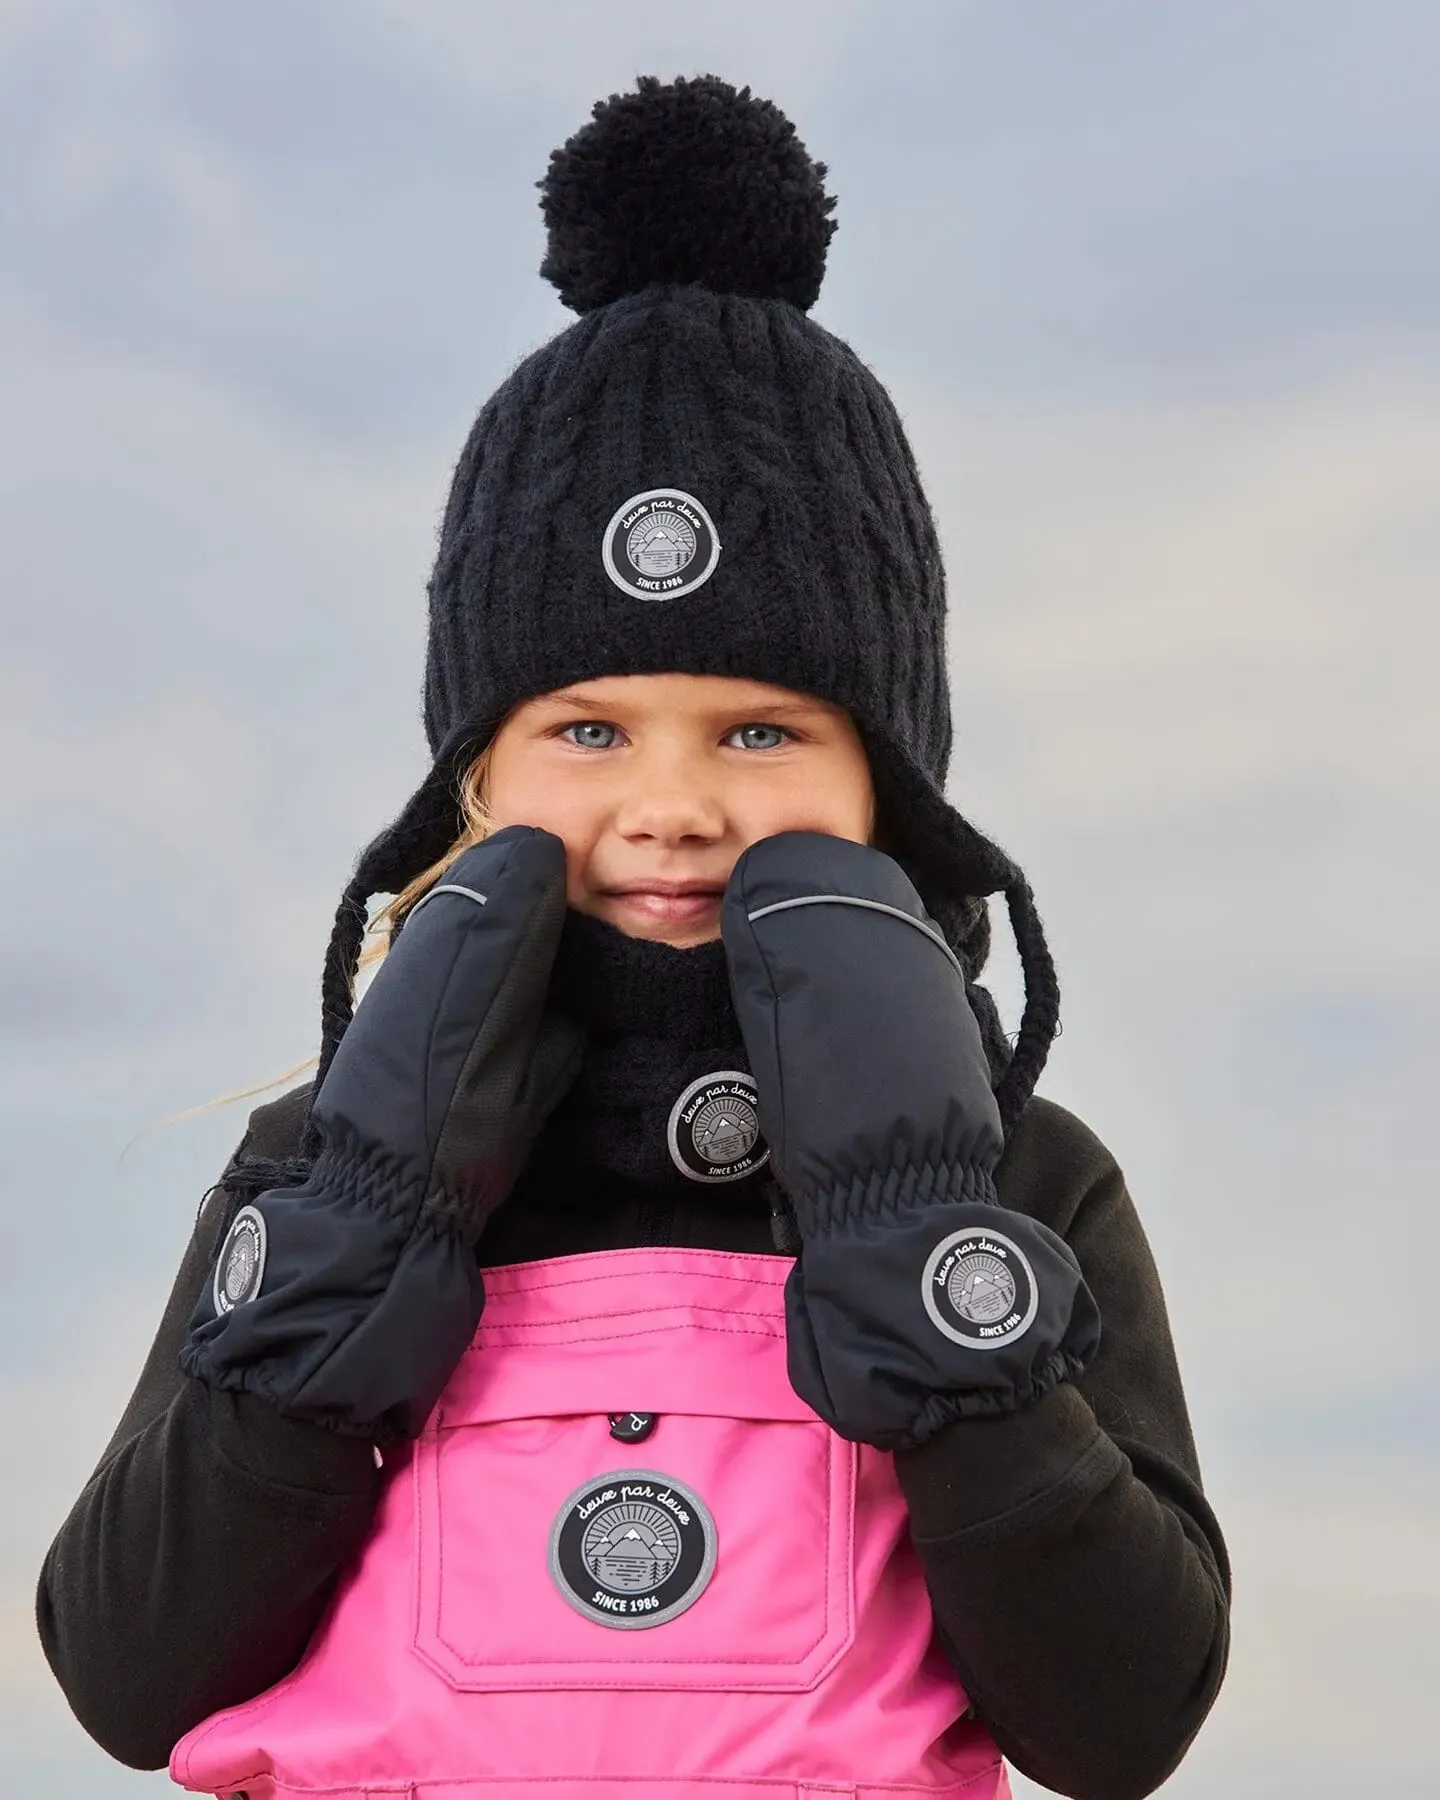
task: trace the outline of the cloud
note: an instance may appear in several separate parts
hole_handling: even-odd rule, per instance
[[[760,91],[784,94],[792,108],[823,98],[853,56],[856,36],[874,26],[875,8],[865,0],[793,0],[779,9],[763,0],[705,0],[686,9],[681,31],[673,9],[659,0],[621,0],[600,10],[582,0],[553,0],[546,10],[545,53],[538,56],[533,16],[501,7],[476,8],[457,0],[421,0],[413,6],[398,0],[365,0],[362,7],[392,53],[414,56],[436,82],[462,81],[474,96],[510,104],[518,102],[582,123],[590,103],[609,92],[631,86],[635,74],[690,75],[712,72]]]
[[[1435,1470],[1419,1461],[1376,1461],[1332,1470],[1326,1490],[1299,1495],[1290,1488],[1229,1495],[1225,1513],[1238,1568],[1231,1703],[1217,1714],[1205,1755],[1211,1769],[1243,1782],[1243,1772],[1273,1762],[1277,1746],[1286,1746],[1291,1793],[1324,1793],[1338,1775],[1372,1780],[1377,1754],[1384,1758],[1386,1789],[1419,1795],[1440,1777],[1440,1754],[1413,1691],[1413,1647],[1426,1640],[1440,1595],[1440,1560],[1435,1557]],[[1177,1795],[1207,1793],[1205,1778],[1175,1783]]]
[[[1407,980],[1437,959],[1428,920],[1440,849],[1417,801],[1433,776],[1440,736],[1428,674],[1440,648],[1440,625],[1429,597],[1440,541],[1432,494],[1440,471],[1439,380],[1430,367],[1395,368],[1378,361],[1317,388],[1229,405],[1081,409],[972,418],[959,400],[913,394],[911,422],[949,545],[958,717],[955,788],[970,806],[1017,825],[1010,835],[1039,845],[1068,881],[1100,881],[1125,900],[1146,949],[1191,959],[1262,958],[1277,976],[1326,965],[1340,983]]]

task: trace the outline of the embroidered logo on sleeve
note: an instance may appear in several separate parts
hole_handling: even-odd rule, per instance
[[[714,1572],[717,1550],[716,1528],[707,1507],[691,1489],[652,1470],[620,1470],[591,1481],[568,1497],[550,1533],[551,1574],[563,1598],[584,1616],[611,1628],[638,1629],[662,1625],[698,1601]]]
[[[925,1268],[922,1289],[927,1314],[940,1331],[951,1340],[978,1349],[999,1349],[1023,1335],[1035,1318],[1039,1303],[1038,1287],[1032,1267],[1018,1245],[1006,1235],[979,1227],[968,1227],[948,1235],[933,1249]]]
[[[236,1214],[216,1264],[212,1293],[213,1303],[217,1314],[225,1314],[258,1295],[264,1274],[267,1250],[267,1232],[263,1215],[254,1206],[245,1206]]]
[[[710,578],[719,560],[720,544],[711,516],[696,498],[676,488],[659,488],[636,495],[619,507],[606,528],[602,543],[602,564],[613,583],[632,597],[653,601],[677,598],[695,591]]]

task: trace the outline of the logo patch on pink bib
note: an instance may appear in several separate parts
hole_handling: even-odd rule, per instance
[[[551,1575],[564,1599],[584,1616],[610,1628],[639,1629],[664,1624],[696,1603],[715,1570],[717,1539],[713,1518],[693,1490],[651,1470],[620,1470],[587,1483],[568,1498],[555,1521],[550,1540]]]

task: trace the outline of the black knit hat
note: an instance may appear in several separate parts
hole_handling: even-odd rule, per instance
[[[424,713],[434,766],[398,819],[362,855],[340,906],[326,967],[321,1075],[347,1023],[368,898],[399,889],[449,849],[462,829],[458,780],[513,706],[531,696],[604,675],[673,672],[743,677],[817,695],[852,714],[870,757],[887,847],[903,861],[975,977],[989,949],[985,895],[1005,891],[1025,967],[1028,1000],[1019,1043],[999,1086],[1012,1117],[1033,1089],[1057,1023],[1055,977],[1025,881],[1006,856],[964,821],[942,796],[952,732],[945,655],[945,585],[937,536],[911,451],[889,395],[850,348],[806,316],[821,287],[834,203],[788,119],[771,104],[710,76],[663,85],[653,77],[595,107],[592,120],[553,156],[540,190],[549,239],[542,271],[581,319],[518,366],[478,415],[455,472],[432,579]],[[989,997],[978,990],[991,1040],[1001,1036]]]

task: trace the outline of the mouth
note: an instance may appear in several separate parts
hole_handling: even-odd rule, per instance
[[[700,881],[667,882],[659,880],[606,891],[606,898],[636,916],[656,923],[689,924],[707,919],[717,913],[724,894],[724,884]]]

